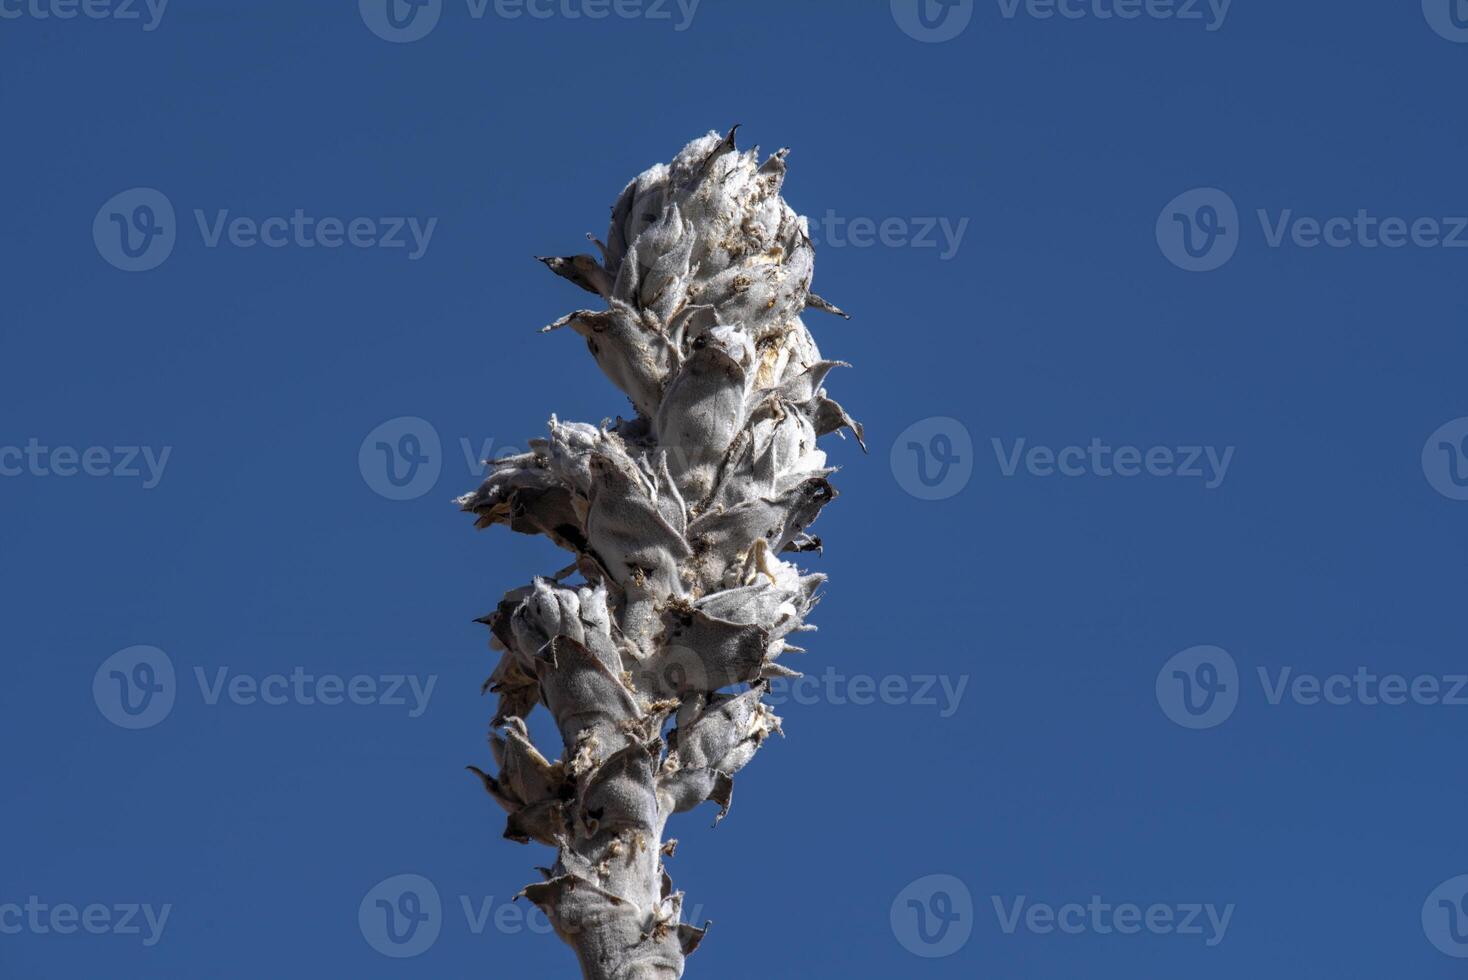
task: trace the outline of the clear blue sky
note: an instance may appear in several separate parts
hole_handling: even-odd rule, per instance
[[[1078,20],[990,0],[946,12],[867,2],[705,2],[592,20],[596,0],[537,0],[546,19],[446,0],[426,36],[397,44],[384,10],[342,2],[179,0],[134,19],[42,18],[52,0],[0,0],[4,231],[0,239],[0,594],[5,597],[0,975],[23,978],[567,976],[569,952],[499,909],[552,855],[501,840],[502,815],[462,765],[487,762],[486,631],[473,623],[508,589],[565,563],[547,542],[473,529],[449,501],[478,482],[464,456],[525,445],[550,416],[595,421],[627,409],[573,336],[535,331],[587,299],[531,258],[580,251],[626,180],[707,130],[743,123],[742,141],[793,148],[786,192],[819,243],[816,289],[855,317],[808,319],[826,353],[856,365],[831,375],[831,392],[866,424],[871,455],[832,440],[841,495],[818,523],[830,585],[801,667],[820,683],[781,708],[787,730],[740,776],[731,816],[712,831],[713,806],[675,820],[674,881],[715,925],[688,974],[702,978],[1451,977],[1468,947],[1462,760],[1468,704],[1387,703],[1330,675],[1400,674],[1421,693],[1468,670],[1463,617],[1468,413],[1465,251],[1443,246],[1468,206],[1463,177],[1468,9],[1384,3],[1196,5],[1201,19],[1097,17],[1089,0]],[[439,894],[438,937],[413,959],[381,955],[364,934],[379,881],[421,875]],[[1184,919],[1191,904],[1229,912],[1225,930],[1117,932],[1117,911],[1063,911],[1094,899]],[[118,677],[168,690],[137,716],[118,707]],[[1346,704],[1310,703],[1314,677]],[[1045,930],[1047,906],[1077,929]]]

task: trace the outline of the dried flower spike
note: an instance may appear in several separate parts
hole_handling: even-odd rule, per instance
[[[458,501],[483,527],[502,523],[519,532],[543,534],[576,556],[572,568],[508,593],[486,621],[502,657],[488,684],[499,697],[491,742],[498,775],[475,770],[508,816],[505,837],[557,847],[556,866],[522,893],[544,910],[591,980],[664,980],[678,977],[707,930],[681,922],[682,899],[662,866],[673,850],[662,838],[667,817],[712,799],[727,814],[734,777],[781,722],[761,700],[770,677],[796,675],[780,660],[814,604],[824,575],[805,575],[778,555],[820,549],[806,530],[836,493],[817,436],[850,428],[860,442],[861,429],[822,387],[835,362],[823,360],[799,315],[808,308],[845,315],[810,291],[814,255],[806,224],[781,198],[786,150],[759,162],[757,150],[739,152],[732,132],[694,140],[669,164],[657,164],[629,184],[617,200],[601,254],[541,259],[552,271],[604,299],[607,309],[575,311],[545,329],[568,327],[583,337],[602,371],[631,399],[635,417],[599,426],[551,420],[548,438],[533,440],[530,452],[493,462],[486,481]],[[564,742],[561,759],[551,763],[532,743],[523,719],[539,702],[554,718]],[[584,584],[560,584],[574,570]]]

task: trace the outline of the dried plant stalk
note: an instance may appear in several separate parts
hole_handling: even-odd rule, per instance
[[[592,980],[676,979],[707,929],[681,922],[682,893],[673,891],[663,863],[677,842],[662,843],[667,817],[712,799],[727,814],[733,779],[781,722],[762,700],[771,677],[797,675],[783,664],[824,580],[776,556],[821,547],[806,530],[835,494],[817,436],[850,428],[861,441],[861,428],[822,388],[834,362],[823,360],[799,315],[810,307],[845,316],[810,291],[814,254],[806,224],[781,198],[786,150],[759,162],[757,150],[739,152],[732,131],[725,138],[712,133],[632,181],[618,198],[602,254],[542,259],[555,272],[606,301],[607,310],[573,312],[545,329],[568,327],[581,335],[604,373],[631,399],[636,417],[599,426],[551,420],[549,435],[523,454],[494,461],[484,484],[458,501],[482,527],[502,523],[519,532],[542,534],[576,555],[572,567],[507,594],[485,621],[502,656],[487,685],[499,698],[491,742],[498,774],[475,770],[508,815],[505,837],[556,847],[557,864],[522,893],[542,908]],[[547,706],[564,740],[562,756],[552,763],[531,743],[524,719],[538,702]],[[585,582],[562,584],[578,570]]]

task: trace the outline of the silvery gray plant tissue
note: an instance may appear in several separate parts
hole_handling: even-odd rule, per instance
[[[781,722],[761,699],[770,678],[795,675],[788,662],[825,576],[805,573],[779,555],[820,549],[808,528],[835,494],[817,436],[859,427],[822,387],[835,362],[823,360],[799,315],[808,308],[845,315],[812,293],[813,251],[806,224],[781,198],[786,151],[759,162],[757,150],[739,152],[732,133],[703,137],[632,181],[617,200],[601,255],[543,259],[553,271],[604,300],[607,309],[575,311],[552,324],[581,336],[603,372],[630,398],[634,417],[596,425],[556,420],[527,453],[493,461],[484,484],[458,501],[478,522],[546,536],[576,556],[571,568],[508,593],[485,621],[502,656],[487,685],[499,697],[491,740],[497,775],[475,771],[508,815],[505,837],[556,847],[558,860],[524,894],[545,912],[593,980],[677,978],[706,929],[680,921],[682,901],[663,866],[677,842],[662,840],[667,817],[712,800],[720,818],[729,810],[734,778]],[[545,704],[564,739],[561,757],[553,762],[532,744],[524,720],[537,703]]]

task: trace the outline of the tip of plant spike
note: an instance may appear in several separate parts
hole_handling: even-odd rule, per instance
[[[847,320],[851,319],[850,315],[840,308],[830,303],[818,295],[812,292],[808,294],[807,303],[807,308],[820,310],[840,317]]]
[[[713,162],[724,154],[735,149],[736,145],[735,137],[742,124],[737,123],[732,126],[723,140],[710,151],[702,164],[701,171],[706,174]]]

